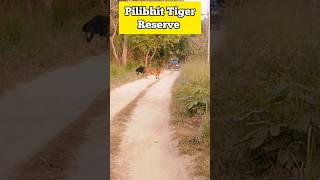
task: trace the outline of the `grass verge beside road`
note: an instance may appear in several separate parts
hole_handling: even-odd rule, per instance
[[[105,53],[104,42],[104,38],[95,37],[91,43],[87,43],[84,34],[81,29],[82,25],[93,17],[96,13],[92,7],[88,7],[85,1],[80,1],[67,4],[61,1],[53,6],[51,10],[46,11],[37,6],[29,13],[24,13],[26,5],[22,2],[16,0],[9,1],[7,0],[0,3],[0,92],[6,89],[15,87],[17,83],[27,81],[40,74],[62,66],[77,63],[82,59],[86,57],[93,56]],[[73,3],[78,4],[75,7]]]
[[[175,132],[175,136],[179,142],[179,148],[182,153],[191,157],[193,164],[193,170],[192,174],[203,179],[210,179],[210,101],[210,69],[205,57],[195,57],[192,61],[183,64],[180,77],[176,80],[173,91],[173,101],[171,105],[172,115],[172,119],[171,124],[174,128]]]
[[[125,66],[121,66],[111,62],[110,65],[110,89],[112,90],[117,87],[118,87],[121,85],[131,81],[136,80],[139,78],[136,74],[135,69],[137,66],[134,64],[129,64]]]
[[[238,7],[230,7],[226,12],[224,20],[224,37],[220,47],[221,51],[217,53],[217,62],[214,67],[217,75],[213,76],[214,88],[214,105],[213,105],[215,124],[214,138],[216,143],[214,146],[219,153],[216,172],[219,172],[218,179],[232,180],[243,179],[275,179],[279,180],[292,179],[307,179],[314,180],[320,178],[319,167],[320,148],[319,135],[319,118],[320,58],[320,33],[320,17],[319,8],[315,6],[314,1],[286,0],[279,1],[275,0],[259,0],[255,1],[249,1]]]

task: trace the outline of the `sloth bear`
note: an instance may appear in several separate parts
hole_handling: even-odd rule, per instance
[[[103,15],[97,15],[94,17],[89,21],[82,26],[82,31],[85,32],[85,36],[88,43],[89,42],[93,39],[94,35],[94,34],[98,34],[101,36],[107,37],[108,33],[108,17]]]
[[[145,67],[143,66],[139,66],[136,70],[137,75],[139,75],[139,73],[144,74],[145,72]]]

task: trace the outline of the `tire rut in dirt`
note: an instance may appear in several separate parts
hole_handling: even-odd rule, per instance
[[[111,180],[116,179],[118,173],[122,173],[121,172],[117,172],[116,168],[114,168],[116,165],[116,158],[119,152],[122,136],[126,128],[126,123],[129,121],[133,111],[136,107],[139,100],[140,99],[145,96],[145,95],[149,88],[150,88],[159,81],[156,81],[147,86],[143,91],[139,93],[137,97],[126,106],[118,113],[115,115],[114,119],[110,125],[110,155],[111,163],[110,178]]]

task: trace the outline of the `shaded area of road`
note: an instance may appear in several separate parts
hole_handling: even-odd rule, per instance
[[[108,113],[103,115],[96,118],[92,120],[92,123],[89,128],[86,132],[87,141],[82,147],[78,149],[78,153],[74,163],[75,167],[70,171],[68,177],[65,179],[72,180],[90,180],[90,179],[94,180],[107,179],[108,175],[108,165],[109,163],[107,158],[108,146],[106,136],[107,138],[107,127],[106,121]]]
[[[11,90],[5,93],[3,97],[0,97],[0,144],[2,148],[0,148],[0,176],[4,179],[12,174],[14,168],[28,159],[51,139],[62,131],[65,127],[76,119],[87,107],[94,98],[102,91],[106,90],[108,86],[107,81],[108,77],[107,56],[102,55],[95,57],[89,58],[82,63],[74,66],[64,67],[52,72],[47,73],[35,79],[29,83],[19,85],[16,89]]]

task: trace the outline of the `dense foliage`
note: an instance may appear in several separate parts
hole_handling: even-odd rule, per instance
[[[111,14],[110,19],[111,23],[110,30],[110,39],[111,59],[113,63],[121,65],[126,65],[128,61],[132,61],[138,64],[161,66],[167,62],[169,58],[175,56],[179,58],[184,61],[188,55],[195,54],[203,54],[207,52],[205,52],[207,41],[203,44],[203,39],[197,40],[198,44],[190,41],[191,37],[190,35],[159,35],[154,34],[146,35],[122,35],[118,33],[118,1],[111,0]],[[198,35],[199,38],[205,35]],[[203,26],[205,30],[207,26]],[[208,22],[208,19],[203,20]]]
[[[89,20],[95,15],[100,13],[101,0],[26,0],[22,1],[18,0],[0,0],[0,92],[3,87],[11,87],[17,81],[23,81],[50,69],[64,65],[77,62],[87,56],[91,56],[103,52],[104,39],[96,37],[94,42],[89,44],[85,40],[85,36],[81,29],[82,25]]]
[[[272,0],[268,1],[258,0],[249,2],[241,7],[231,8],[226,18],[225,45],[219,58],[224,61],[218,68],[223,69],[216,79],[215,98],[215,111],[217,118],[219,156],[221,175],[226,179],[252,178],[256,179],[267,178],[285,179],[291,177],[312,180],[318,178],[320,165],[319,161],[320,153],[319,149],[320,121],[320,38],[319,34],[320,28],[320,18],[319,9],[312,5],[313,1],[286,0],[280,1]]]
[[[181,67],[181,74],[176,81],[173,91],[173,101],[171,107],[173,116],[171,122],[176,131],[175,131],[179,144],[180,152],[187,154],[194,160],[192,164],[193,168],[190,173],[204,180],[210,179],[210,114],[210,71],[207,60],[207,57],[203,56],[192,56],[190,61],[188,61]]]

